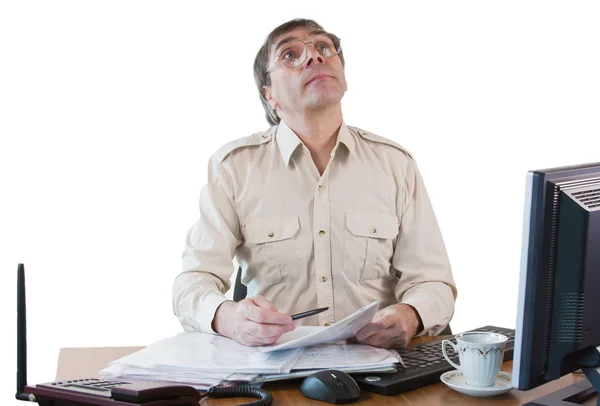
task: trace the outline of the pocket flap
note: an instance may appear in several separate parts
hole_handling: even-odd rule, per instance
[[[245,225],[246,233],[246,238],[248,242],[256,244],[268,242],[272,242],[282,240],[293,237],[299,229],[299,222],[297,216],[288,216],[284,217],[280,216],[275,216],[271,217],[267,217],[255,218]]]
[[[381,213],[347,213],[346,220],[347,228],[355,235],[364,237],[388,239],[392,239],[396,237],[399,231],[399,222],[397,217],[389,214]]]

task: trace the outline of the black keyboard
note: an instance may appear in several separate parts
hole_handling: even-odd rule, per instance
[[[397,372],[389,373],[351,374],[362,390],[390,396],[435,383],[440,382],[440,376],[444,373],[454,369],[443,357],[441,346],[443,339],[454,339],[455,335],[407,348],[398,350],[407,368],[398,365]],[[513,360],[514,340],[514,330],[492,326],[485,326],[470,331],[479,331],[500,333],[508,337],[504,355],[504,361]],[[451,347],[447,346],[446,351],[450,358],[457,363],[458,356]]]

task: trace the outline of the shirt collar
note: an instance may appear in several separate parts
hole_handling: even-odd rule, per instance
[[[292,155],[302,142],[298,136],[294,132],[282,119],[277,127],[276,138],[278,146],[286,167],[287,167]],[[334,152],[337,149],[340,143],[346,146],[346,147],[352,156],[355,152],[355,140],[345,123],[342,123],[338,135],[337,142],[334,148]]]
[[[341,143],[346,146],[351,155],[355,155],[355,145],[356,143],[354,137],[347,127],[345,123],[342,123],[338,135],[338,144]]]

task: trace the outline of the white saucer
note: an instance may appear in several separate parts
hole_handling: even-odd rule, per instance
[[[494,386],[486,387],[477,387],[466,384],[465,378],[460,371],[454,370],[442,374],[440,378],[442,382],[451,388],[459,392],[470,396],[479,397],[486,397],[499,395],[507,392],[512,389],[512,374],[505,372],[499,372]]]

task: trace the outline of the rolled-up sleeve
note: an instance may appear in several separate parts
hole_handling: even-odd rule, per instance
[[[423,323],[423,330],[417,335],[435,335],[442,331],[453,316],[457,292],[448,256],[433,208],[420,173],[414,160],[408,159],[407,175],[398,200],[398,208],[401,220],[398,238],[393,257],[393,266],[399,279],[395,292],[398,302],[408,304],[416,309]]]
[[[200,216],[198,220],[188,231],[183,256],[183,270],[175,279],[173,286],[173,311],[180,321],[185,331],[197,331],[214,333],[211,324],[218,306],[227,299],[224,294],[230,287],[230,278],[233,272],[233,259],[236,248],[241,242],[239,219],[236,210],[230,178],[221,165],[212,158],[209,163],[207,184],[201,191],[199,203]]]

